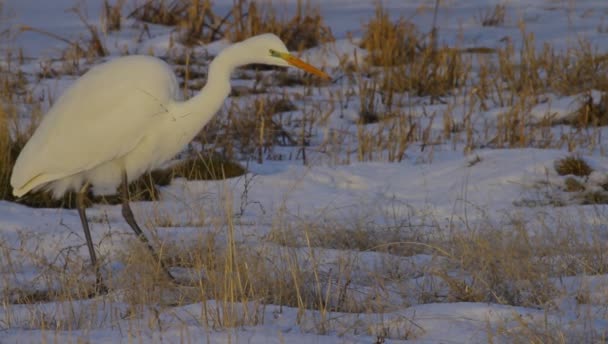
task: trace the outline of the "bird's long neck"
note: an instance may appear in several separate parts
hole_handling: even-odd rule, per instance
[[[247,56],[246,47],[237,43],[223,50],[209,65],[208,72],[207,82],[200,92],[186,101],[175,104],[174,112],[177,117],[182,119],[190,125],[192,129],[196,131],[192,136],[193,137],[220,109],[231,90],[230,81],[230,77],[235,68],[250,62],[243,59],[243,56]]]

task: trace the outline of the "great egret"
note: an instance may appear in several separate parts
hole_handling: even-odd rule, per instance
[[[280,66],[294,66],[324,78],[330,78],[327,74],[290,54],[282,41],[274,34],[262,34],[227,47],[209,65],[207,83],[197,95],[185,101],[178,101],[179,86],[175,75],[169,66],[158,58],[147,56],[130,56],[117,58],[92,68],[69,87],[50,109],[17,158],[10,181],[15,196],[20,197],[33,190],[47,189],[57,198],[72,190],[77,192],[77,205],[92,264],[96,272],[97,286],[104,288],[85,212],[84,196],[90,185],[97,194],[114,193],[121,184],[122,215],[138,237],[148,248],[157,261],[162,262],[135,220],[129,204],[128,183],[176,155],[217,112],[230,92],[230,75],[235,68],[252,63]],[[163,266],[167,274],[172,278],[167,269]]]

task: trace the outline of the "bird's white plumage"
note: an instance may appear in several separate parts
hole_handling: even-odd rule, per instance
[[[178,100],[178,84],[174,74],[168,65],[160,59],[144,56],[134,56],[118,58],[93,68],[68,88],[44,117],[39,127],[21,152],[16,162],[11,178],[14,194],[19,197],[30,191],[45,187],[53,191],[54,197],[59,197],[69,190],[78,190],[85,183],[91,183],[97,193],[113,193],[121,181],[122,170],[126,171],[129,180],[133,180],[146,171],[158,166],[178,153],[197,133],[221,107],[230,90],[229,78],[232,71],[238,66],[251,63],[259,63],[287,66],[286,61],[269,55],[269,50],[288,52],[279,38],[266,33],[228,47],[214,59],[209,68],[207,84],[199,94],[184,103]]]
[[[162,61],[151,57],[133,56],[114,60],[93,68],[67,90],[45,116],[40,125],[21,153],[14,168],[11,183],[14,187],[14,193],[19,196],[26,192],[50,181],[64,180],[53,189],[57,195],[63,194],[65,188],[76,188],[86,179],[95,180],[99,187],[115,179],[111,172],[112,168],[103,165],[110,162],[116,164],[143,141],[146,135],[165,115],[164,107],[173,99],[177,91],[177,83],[170,68]],[[89,174],[98,174],[94,179]],[[100,169],[105,171],[94,171]]]

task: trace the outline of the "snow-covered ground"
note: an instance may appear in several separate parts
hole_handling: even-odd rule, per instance
[[[346,258],[354,278],[342,287],[355,303],[368,304],[372,298],[383,305],[353,313],[340,308],[308,310],[252,300],[246,303],[192,298],[192,302],[143,304],[135,314],[126,289],[113,290],[107,295],[88,299],[26,304],[11,304],[14,290],[44,290],[62,278],[49,282],[44,267],[68,265],[79,258],[86,266],[88,257],[77,210],[29,208],[14,202],[0,201],[0,296],[0,343],[75,342],[108,343],[124,342],[311,343],[421,343],[550,342],[562,336],[564,342],[600,342],[608,336],[608,293],[603,256],[608,238],[608,209],[605,204],[587,205],[563,190],[567,177],[556,174],[555,161],[571,155],[567,144],[551,144],[551,149],[529,148],[498,149],[492,144],[479,144],[465,155],[463,142],[448,141],[427,148],[420,143],[410,144],[401,162],[356,162],[347,151],[356,150],[358,105],[356,99],[348,107],[335,109],[313,132],[307,165],[297,159],[268,160],[260,164],[248,160],[248,175],[221,181],[189,181],[178,178],[161,190],[161,201],[133,203],[137,219],[161,241],[183,248],[212,232],[222,241],[236,240],[238,247],[258,252],[275,265],[288,264],[288,257],[301,257],[302,268],[323,274],[322,288],[329,296],[332,277],[340,287],[340,272]],[[561,240],[588,243],[585,247],[598,248],[598,265],[585,270],[599,273],[557,275],[547,271],[547,288],[558,290],[546,301],[525,307],[504,302],[469,302],[449,297],[449,278],[433,272],[457,261],[458,252],[435,247],[455,233],[480,233],[486,229],[514,232],[523,227],[531,242],[540,237],[548,247]],[[503,25],[482,27],[479,17],[499,2],[478,0],[444,0],[438,12],[439,40],[453,47],[503,47],[507,36],[516,48],[522,46],[521,23],[534,35],[537,48],[549,43],[559,51],[571,48],[584,38],[601,54],[608,53],[608,4],[603,0],[509,0],[500,2],[508,9]],[[43,61],[59,57],[66,44],[35,32],[18,32],[19,25],[29,25],[72,40],[87,34],[81,20],[67,9],[78,3],[71,0],[6,0],[2,4],[0,32],[8,28],[12,32],[0,45],[2,52],[22,48],[26,58],[22,69],[33,74]],[[304,58],[340,76],[340,57],[366,54],[347,37],[361,38],[363,23],[374,15],[374,2],[365,0],[318,1],[324,20],[330,25],[337,42],[303,52]],[[116,277],[125,267],[123,255],[134,242],[119,206],[95,205],[88,210],[95,247]],[[399,241],[428,245],[428,250],[415,250],[409,255],[384,250],[334,247],[332,243],[310,244],[308,235],[320,236],[318,228],[364,229],[373,233],[369,238],[389,232]],[[102,36],[112,59],[125,51],[165,56],[172,47],[171,28],[151,25],[150,36],[138,41],[140,30],[130,18],[122,31]],[[608,159],[606,155],[606,127],[586,130],[594,142],[576,149],[595,171],[580,180],[586,190],[605,190],[608,184]],[[434,0],[383,0],[392,18],[405,17],[423,31],[431,31]],[[563,118],[580,106],[580,95],[564,96],[549,94],[529,112],[538,122],[550,114]],[[304,97],[302,88],[291,87],[287,93],[303,108],[329,103],[330,91],[345,90],[345,79]],[[430,104],[423,98],[412,101],[410,110],[419,114],[445,111],[448,106],[456,118],[464,117],[468,106],[456,97],[443,104]],[[223,326],[208,320],[209,312],[254,312],[258,318],[233,326]],[[59,95],[75,76],[31,82],[35,95]],[[323,146],[333,131],[354,133],[345,139],[336,159],[315,148]],[[87,13],[93,26],[100,23],[101,1],[86,0]],[[494,106],[484,111],[482,118],[491,122],[509,109]],[[223,41],[195,48],[214,56],[227,43]],[[473,272],[455,270],[449,276],[475,283]],[[574,252],[564,252],[564,257],[536,257],[575,263],[579,257]],[[440,133],[443,124],[420,115],[422,124]],[[551,127],[556,141],[574,130],[565,126]],[[233,0],[214,0],[216,11],[226,13]],[[296,0],[278,1],[289,13],[294,11]],[[298,147],[280,147],[279,153],[294,157]],[[275,237],[290,228],[294,233],[282,240]],[[474,123],[474,129],[482,132],[484,123]],[[509,283],[525,283],[525,277]]]

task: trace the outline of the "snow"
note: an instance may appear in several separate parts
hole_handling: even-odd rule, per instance
[[[344,151],[354,151],[358,103],[331,112],[332,117],[315,129],[307,165],[300,160],[248,162],[248,175],[222,181],[191,181],[176,179],[162,190],[161,201],[133,203],[135,215],[158,240],[186,246],[200,239],[202,234],[213,233],[221,240],[228,240],[226,218],[233,219],[235,240],[278,266],[289,265],[285,251],[295,256],[303,269],[319,264],[317,272],[329,275],[343,267],[345,256],[353,261],[353,299],[363,302],[381,288],[388,301],[375,309],[358,313],[298,309],[283,305],[194,299],[190,304],[175,306],[154,303],[132,306],[122,289],[96,298],[29,304],[10,303],[4,295],[0,315],[0,343],[59,342],[115,343],[119,342],[306,343],[372,343],[385,336],[387,343],[480,343],[510,339],[509,334],[530,332],[542,339],[542,330],[562,331],[567,341],[596,342],[608,331],[606,308],[608,303],[605,268],[593,267],[599,273],[551,277],[552,286],[562,291],[558,299],[548,301],[545,308],[473,302],[448,302],[444,296],[424,303],[411,292],[437,281],[440,294],[448,288],[426,273],[448,263],[429,252],[406,255],[325,247],[309,247],[299,242],[288,248],[270,240],[276,229],[298,224],[365,223],[370,231],[404,226],[421,232],[403,234],[402,241],[414,241],[417,234],[443,237],[455,231],[491,227],[510,232],[522,221],[532,237],[573,227],[580,230],[572,239],[602,244],[608,237],[607,205],[583,205],[562,191],[566,176],[556,175],[554,161],[572,155],[568,147],[499,149],[484,141],[469,154],[462,146],[446,143],[427,148],[413,143],[401,162],[358,162],[342,153],[337,162],[314,149],[336,132],[347,132]],[[526,32],[534,33],[537,49],[549,42],[559,51],[576,45],[580,38],[586,38],[599,53],[608,53],[606,34],[598,30],[608,12],[605,0],[569,1],[507,0],[507,21],[498,27],[482,27],[478,16],[500,2],[477,0],[452,0],[443,2],[437,17],[440,40],[453,46],[494,48],[504,45],[505,37],[521,47],[520,23],[525,23]],[[0,200],[0,292],[10,294],[16,290],[44,290],[58,281],[44,281],[41,262],[89,264],[78,212],[64,209],[35,209]],[[23,66],[25,72],[37,71],[41,60],[58,58],[66,44],[33,32],[18,32],[19,25],[29,25],[72,40],[86,34],[86,29],[74,13],[66,12],[76,1],[7,0],[1,3],[3,8],[0,32],[10,27],[12,36],[0,45],[3,52],[19,46],[30,61]],[[366,0],[315,1],[337,40],[301,53],[302,57],[334,72],[346,61],[365,58],[366,52],[355,43],[362,35],[362,23],[374,14],[374,3]],[[130,229],[122,218],[120,206],[96,205],[87,210],[98,254],[109,261],[107,268],[118,274],[124,268],[117,258],[135,242]],[[129,19],[123,31],[103,35],[111,58],[121,55],[125,47],[130,53],[179,54],[184,47],[172,42],[171,29],[151,25],[151,37],[139,41],[135,39],[140,31],[135,20]],[[548,94],[529,111],[535,121],[564,119],[580,108],[585,94],[563,96]],[[434,0],[387,0],[382,3],[393,18],[407,18],[423,30],[431,30]],[[586,189],[598,192],[607,181],[608,165],[605,143],[601,141],[577,152],[595,169],[589,177],[580,179]],[[427,99],[415,99],[410,106],[412,113],[442,114],[449,107],[458,120],[465,116],[468,105],[451,97],[446,104],[430,104]],[[205,308],[221,311],[254,312],[259,318],[229,328],[206,318]],[[31,87],[47,98],[55,98],[75,77],[44,80]],[[386,272],[386,261],[402,284],[378,285],[367,283],[373,274]],[[303,106],[326,102],[329,91],[323,89],[297,101]],[[195,49],[203,56],[214,56],[230,42],[222,40]],[[85,5],[92,24],[98,25],[101,1],[88,0]],[[509,107],[492,107],[482,115],[489,122],[509,112]],[[419,115],[422,126],[441,132],[443,122]],[[558,140],[575,129],[560,126],[551,128]],[[215,0],[214,7],[225,14],[233,0]],[[294,12],[297,0],[282,0],[286,13]],[[289,88],[290,94],[305,94],[301,87]],[[597,101],[602,92],[593,89],[590,96]],[[607,129],[599,127],[597,137],[605,137]],[[338,82],[330,87],[333,92],[345,85]],[[282,92],[283,88],[274,85],[270,91]],[[474,123],[474,130],[481,130],[483,123]],[[582,302],[582,291],[589,291]]]

